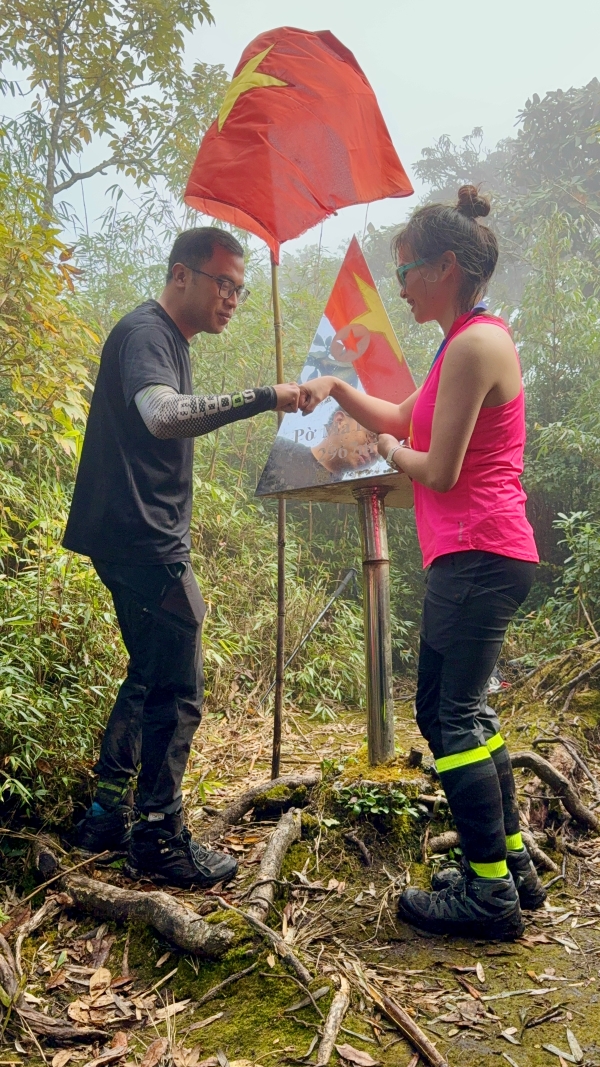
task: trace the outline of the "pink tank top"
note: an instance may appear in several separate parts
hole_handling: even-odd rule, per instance
[[[414,481],[416,525],[425,568],[437,557],[453,552],[482,550],[517,559],[535,562],[539,561],[532,528],[525,515],[526,495],[520,482],[526,436],[523,387],[513,400],[499,406],[481,408],[465,455],[458,481],[450,491],[441,494]],[[415,450],[426,452],[430,449],[432,424],[441,371],[448,342],[474,323],[490,323],[510,331],[501,318],[470,313],[455,321],[425,381],[414,407],[411,426],[411,445]]]

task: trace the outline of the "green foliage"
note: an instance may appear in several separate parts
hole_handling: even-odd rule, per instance
[[[583,511],[568,515],[560,514],[554,525],[564,536],[558,544],[565,547],[568,554],[564,562],[555,596],[563,606],[565,630],[570,633],[592,626],[600,615],[600,521],[592,519],[589,512]]]
[[[525,190],[525,196],[519,200],[518,226],[536,227],[541,216],[549,217],[558,211],[567,215],[577,229],[579,249],[584,250],[594,244],[597,237],[600,206],[600,139],[598,129],[598,118],[600,111],[600,82],[595,77],[585,87],[551,91],[542,98],[534,93],[518,116],[519,128],[516,140],[511,143],[510,160],[506,167],[513,190]]]
[[[411,801],[401,790],[394,788],[382,789],[375,785],[365,783],[357,786],[346,786],[336,791],[338,802],[352,814],[360,818],[369,818],[375,816],[397,816],[408,815],[415,818],[419,817],[418,811],[411,805]]]
[[[158,175],[165,178],[169,187],[181,195],[182,180],[195,154],[201,134],[215,115],[227,81],[223,67],[198,63],[187,73],[183,59],[185,38],[199,23],[213,21],[207,0],[134,0],[128,3],[117,0],[35,0],[17,0],[0,10],[0,65],[25,70],[34,97],[30,108],[38,118],[35,152],[44,161],[45,209],[51,214],[55,198],[91,176],[112,167],[145,186]],[[101,138],[103,160],[84,165],[79,159],[95,138]],[[4,91],[17,92],[17,84],[10,76],[0,84]]]
[[[198,220],[175,205],[202,134],[218,108],[226,80],[222,69],[199,64],[189,74],[182,59],[185,34],[211,14],[205,0],[160,0],[155,4],[56,0],[20,0],[10,13],[0,13],[0,62],[25,70],[35,99],[25,115],[0,127],[0,454],[4,468],[0,504],[0,800],[22,805],[51,825],[68,815],[74,799],[86,799],[101,731],[126,664],[109,596],[89,564],[60,548],[100,343],[120,316],[161,289],[169,245],[178,229]],[[528,663],[590,634],[598,620],[600,557],[600,403],[597,239],[598,201],[597,81],[583,89],[532,98],[521,114],[519,134],[488,152],[478,129],[456,146],[444,136],[424,152],[418,171],[434,196],[453,196],[464,181],[484,181],[496,196],[495,219],[505,248],[504,267],[492,294],[493,305],[509,315],[520,347],[528,396],[529,446],[526,475],[532,516],[545,563],[528,612],[513,627],[512,642]],[[253,498],[276,428],[271,414],[201,437],[196,443],[193,563],[208,606],[204,635],[208,708],[230,714],[251,713],[274,677],[276,617],[276,505]],[[361,563],[355,508],[290,502],[286,551],[288,654],[298,645],[343,574]],[[286,698],[324,724],[365,697],[360,591],[348,588],[287,671]],[[192,347],[195,388],[205,394],[272,382],[274,363],[269,268],[265,256],[249,250],[248,281],[252,294],[222,336],[199,336]],[[284,257],[281,274],[286,374],[298,375],[342,258],[316,245]],[[398,673],[412,669],[422,594],[421,561],[411,512],[388,511],[394,666]],[[119,193],[97,232],[88,235],[76,218],[77,250],[65,248],[50,214],[70,188],[106,166],[148,188],[129,213]],[[418,326],[399,295],[388,245],[395,228],[369,229],[364,248],[417,384],[423,380],[441,338],[437,325]],[[339,801],[352,816],[379,819],[418,814],[401,790],[359,785],[342,789]],[[200,784],[201,800],[219,785],[209,775]],[[92,165],[75,161],[98,140]],[[335,775],[342,765],[334,760],[324,770]],[[100,144],[108,153],[98,165]]]

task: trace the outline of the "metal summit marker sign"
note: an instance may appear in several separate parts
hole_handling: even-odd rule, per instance
[[[389,562],[384,502],[395,507],[412,507],[412,489],[409,478],[390,467],[377,451],[377,435],[359,425],[331,397],[322,402],[311,415],[285,414],[256,491],[258,496],[275,496],[310,501],[357,503],[362,539],[368,746],[370,765],[380,764],[394,756],[394,727],[390,611]],[[353,237],[313,341],[300,378],[303,383],[321,375],[335,375],[370,395],[401,404],[416,387],[358,241]]]

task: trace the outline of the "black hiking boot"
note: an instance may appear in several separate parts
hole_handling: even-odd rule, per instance
[[[132,804],[121,804],[112,810],[100,815],[94,815],[90,807],[76,828],[75,837],[75,847],[80,851],[87,854],[94,855],[107,851],[111,854],[103,859],[108,862],[118,856],[126,855],[130,841],[134,816]]]
[[[519,898],[521,908],[525,910],[536,910],[542,906],[547,896],[546,891],[536,871],[527,848],[516,851],[508,851],[507,856],[507,865],[515,883]],[[448,866],[433,874],[431,881],[432,889],[441,890],[452,884],[456,885],[464,876],[464,871],[454,866]]]
[[[525,931],[517,892],[512,876],[491,879],[479,877],[470,869],[466,869],[454,884],[446,885],[443,889],[429,893],[415,888],[409,888],[404,891],[399,902],[399,917],[407,922],[435,933],[461,935],[486,939],[508,941],[520,937]]]
[[[152,822],[144,819],[136,822],[133,828],[127,860],[124,869],[124,874],[137,881],[142,875],[157,883],[187,888],[209,888],[221,882],[227,883],[236,875],[238,862],[228,854],[209,850],[194,841],[188,828],[184,825],[181,813],[164,816],[162,821]]]

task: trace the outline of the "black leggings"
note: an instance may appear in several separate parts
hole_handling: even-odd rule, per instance
[[[518,832],[518,812],[509,757],[500,734],[500,725],[494,710],[486,704],[487,687],[501,649],[508,624],[530,590],[535,572],[535,564],[491,553],[471,550],[439,557],[430,567],[423,610],[416,703],[418,725],[432,752],[468,858],[481,862],[496,862],[506,855],[505,834],[510,837]]]

